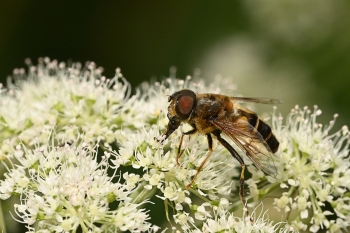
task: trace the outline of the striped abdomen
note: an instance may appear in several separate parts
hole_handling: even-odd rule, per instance
[[[271,127],[257,116],[258,115],[250,114],[247,116],[248,120],[249,123],[259,132],[270,148],[273,153],[274,153],[278,150],[279,144],[279,143],[276,138],[272,132]]]

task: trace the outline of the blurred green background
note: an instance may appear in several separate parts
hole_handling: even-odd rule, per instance
[[[135,1],[86,2],[78,1],[3,1],[0,8],[0,78],[3,84],[14,68],[25,67],[24,59],[28,57],[36,64],[38,57],[45,56],[62,61],[94,61],[105,68],[104,74],[108,77],[114,76],[115,68],[120,67],[124,75],[134,87],[141,82],[156,78],[160,80],[169,75],[169,67],[177,66],[177,76],[183,78],[194,73],[199,68],[202,76],[209,84],[218,74],[229,78],[238,85],[237,93],[248,96],[280,98],[284,103],[278,107],[285,115],[295,104],[312,106],[316,104],[323,110],[322,123],[327,124],[334,113],[339,113],[338,127],[349,122],[350,82],[350,1],[344,0],[322,1],[313,0],[305,1],[252,0],[250,1]]]
[[[6,78],[11,75],[14,68],[25,67],[24,58],[31,58],[36,65],[37,58],[45,56],[62,61],[94,61],[105,68],[104,74],[108,77],[112,77],[117,67],[121,68],[123,74],[134,87],[143,81],[154,79],[160,80],[169,75],[169,67],[177,66],[177,77],[184,78],[201,70],[200,76],[206,79],[208,84],[213,81],[220,75],[237,84],[237,94],[248,96],[277,98],[285,102],[277,107],[284,115],[297,104],[301,106],[307,105],[311,107],[316,104],[322,109],[323,113],[318,122],[326,124],[333,118],[333,113],[339,113],[336,130],[345,124],[349,125],[350,111],[350,0],[319,1],[315,0],[306,1],[302,0],[287,1],[271,0],[251,0],[247,1],[96,1],[2,1],[0,9],[0,81],[6,84]],[[269,106],[265,111],[272,111]]]

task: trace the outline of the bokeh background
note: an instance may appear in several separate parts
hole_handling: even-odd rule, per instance
[[[24,58],[31,58],[35,64],[38,57],[46,56],[61,61],[94,61],[105,68],[104,74],[108,77],[112,77],[117,67],[121,68],[124,75],[135,88],[142,81],[165,79],[171,66],[177,66],[177,75],[180,79],[200,71],[200,75],[210,83],[220,75],[225,78],[229,78],[239,87],[234,94],[242,94],[248,96],[277,98],[285,102],[277,108],[285,114],[296,104],[312,106],[316,104],[322,109],[321,123],[327,124],[332,118],[334,113],[339,113],[337,127],[349,123],[350,113],[350,1],[344,0],[321,1],[313,0],[303,1],[252,0],[248,1],[209,1],[112,1],[108,2],[68,1],[5,1],[0,4],[0,79],[4,84],[14,68],[25,67]]]
[[[295,0],[291,1],[269,0],[229,1],[196,1],[109,1],[2,1],[0,8],[0,81],[4,84],[14,68],[25,67],[24,58],[31,58],[36,65],[37,58],[45,56],[62,61],[95,61],[98,66],[103,66],[107,77],[114,76],[115,68],[120,67],[124,75],[134,87],[144,81],[161,80],[168,76],[170,67],[177,66],[177,77],[184,78],[188,75],[199,75],[210,83],[219,77],[228,78],[238,86],[234,93],[246,96],[278,98],[284,102],[278,108],[284,115],[297,104],[301,106],[309,105],[312,109],[316,103],[324,113],[319,119],[320,123],[327,124],[333,117],[334,112],[339,114],[336,125],[337,129],[350,122],[350,1],[346,0],[321,1],[315,0]],[[266,111],[272,110],[268,107]]]

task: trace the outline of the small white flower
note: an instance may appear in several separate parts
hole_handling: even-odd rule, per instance
[[[26,173],[25,168],[21,167],[19,167],[16,169],[11,170],[11,172],[5,174],[5,180],[1,180],[0,183],[0,198],[4,200],[4,199],[8,199],[13,193],[17,193],[19,194],[25,191],[29,183],[29,179],[26,175]]]
[[[162,178],[163,177],[159,174],[153,174],[149,180],[150,184],[154,186],[157,186],[160,181]]]
[[[175,190],[171,187],[169,186],[165,188],[164,191],[164,197],[171,200],[175,197]]]
[[[203,204],[197,207],[196,206],[195,213],[195,218],[199,220],[204,220],[209,217],[211,217],[210,213],[204,208],[206,207],[210,207],[210,204],[208,203],[203,203]]]

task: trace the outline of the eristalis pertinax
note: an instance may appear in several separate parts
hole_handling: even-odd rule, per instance
[[[240,97],[232,97],[224,95],[207,93],[201,94],[197,94],[187,88],[176,92],[169,96],[168,100],[169,104],[167,116],[169,120],[167,130],[163,133],[161,141],[166,139],[179,127],[182,122],[187,123],[194,128],[187,132],[183,132],[182,136],[180,140],[176,162],[180,166],[178,160],[182,154],[181,147],[184,136],[198,133],[206,135],[208,143],[209,151],[206,157],[198,169],[191,182],[186,187],[187,189],[191,187],[203,167],[208,160],[213,151],[213,142],[212,135],[223,145],[240,164],[243,167],[240,175],[240,189],[239,193],[241,201],[244,207],[246,206],[244,195],[244,177],[245,165],[244,161],[237,151],[221,136],[222,132],[228,136],[238,147],[256,166],[267,174],[276,177],[277,171],[273,159],[273,154],[278,150],[279,144],[269,125],[262,120],[256,113],[238,104],[238,102],[251,102],[269,104],[274,104],[281,102],[274,99]]]

